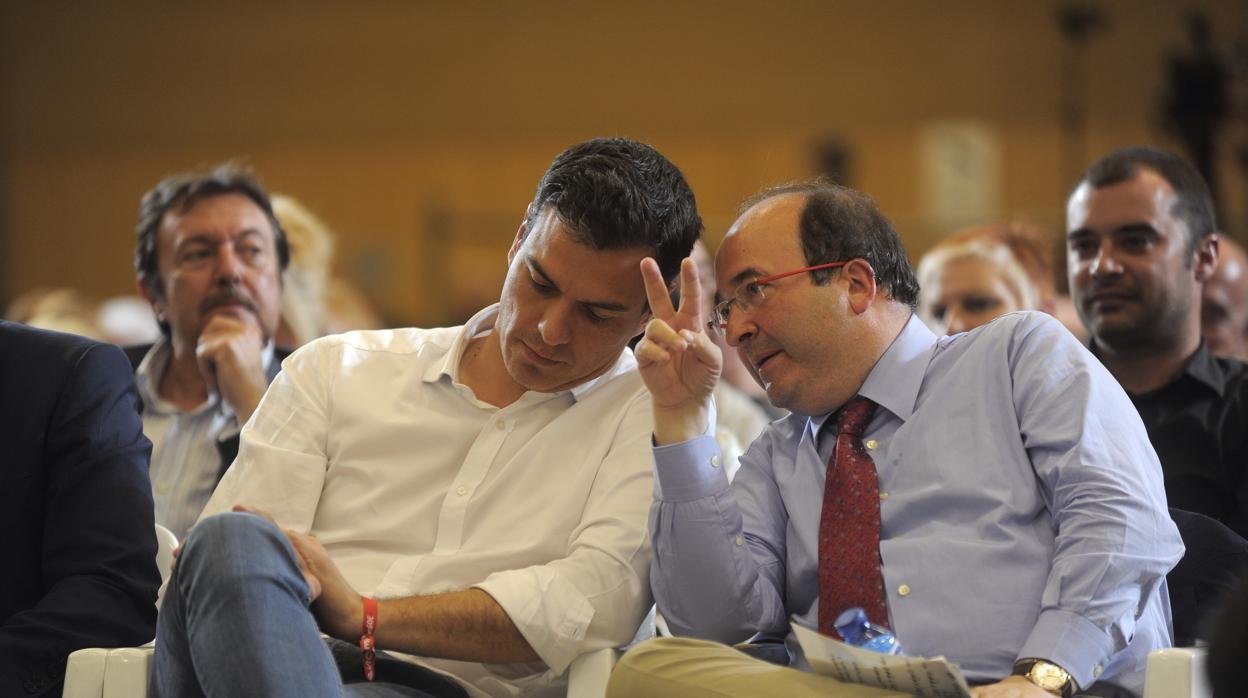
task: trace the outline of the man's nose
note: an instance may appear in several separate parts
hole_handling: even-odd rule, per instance
[[[951,335],[965,332],[972,328],[970,319],[962,310],[954,307],[950,307],[947,312],[947,334]]]
[[[1104,241],[1099,246],[1096,255],[1093,259],[1090,271],[1094,277],[1099,277],[1118,274],[1122,273],[1122,267],[1116,258],[1111,241]]]
[[[230,245],[223,245],[217,255],[217,262],[215,270],[217,283],[232,283],[237,282],[241,275],[241,260]]]
[[[543,314],[537,326],[543,342],[550,346],[555,346],[565,344],[571,339],[571,321],[570,314],[572,310],[567,303],[551,303]]]
[[[725,330],[725,340],[731,346],[736,347],[753,336],[758,329],[749,316],[749,311],[735,307],[729,309],[727,324]]]

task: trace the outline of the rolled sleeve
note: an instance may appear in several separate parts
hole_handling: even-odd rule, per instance
[[[506,571],[493,574],[476,587],[488,593],[503,609],[543,662],[557,674],[562,674],[582,650],[581,646],[595,614],[594,604],[569,581],[553,570],[543,567]]]

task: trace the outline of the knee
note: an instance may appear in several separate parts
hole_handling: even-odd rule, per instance
[[[259,516],[236,512],[227,512],[208,517],[196,524],[184,544],[177,560],[177,570],[181,576],[203,572],[225,574],[243,567],[238,564],[242,559],[270,557],[288,546],[285,536],[273,523]]]
[[[663,656],[667,655],[674,650],[686,649],[690,644],[690,639],[681,637],[657,637],[634,646],[623,655],[617,665],[637,669],[650,666],[656,659],[661,661]]]
[[[661,637],[644,642],[627,651],[616,664],[610,676],[608,698],[623,698],[629,696],[646,695],[656,690],[658,685],[665,684],[672,669],[688,658],[689,650],[701,649],[714,644],[690,638],[672,637]]]

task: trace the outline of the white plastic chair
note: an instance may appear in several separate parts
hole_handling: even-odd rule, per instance
[[[128,698],[132,696],[147,696],[150,661],[155,648],[152,641],[141,647],[117,648],[86,648],[71,653],[68,659],[63,692],[63,698]],[[155,530],[158,543],[156,561],[161,577],[161,582],[156,603],[159,609],[170,575],[174,551],[178,544],[177,536],[157,523]]]
[[[1205,667],[1207,650],[1203,647],[1182,647],[1156,650],[1150,653],[1147,662],[1144,698],[1213,698]]]

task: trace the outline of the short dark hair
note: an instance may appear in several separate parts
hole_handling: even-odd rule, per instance
[[[746,200],[741,207],[741,213],[770,198],[788,194],[805,194],[805,203],[800,220],[800,238],[807,266],[861,258],[869,263],[880,286],[884,288],[892,300],[916,309],[919,287],[914,270],[899,236],[890,222],[870,197],[863,193],[820,179],[769,188]],[[817,285],[827,284],[835,270],[821,270],[810,273]]]
[[[1169,183],[1177,197],[1171,213],[1186,222],[1189,232],[1187,243],[1189,256],[1203,237],[1216,232],[1216,221],[1211,193],[1205,180],[1195,168],[1183,158],[1169,151],[1145,146],[1135,146],[1117,150],[1098,160],[1085,171],[1076,188],[1085,182],[1096,190],[1131,180],[1143,169],[1154,171]]]
[[[267,191],[249,169],[231,162],[220,165],[210,170],[182,173],[165,178],[143,196],[140,203],[136,229],[137,241],[134,258],[136,272],[142,284],[159,297],[162,292],[159,276],[157,245],[161,223],[166,213],[175,207],[184,211],[205,198],[232,193],[242,194],[252,200],[265,214],[274,232],[280,270],[284,271],[289,264],[290,250],[285,233],[273,211]]]
[[[703,228],[693,193],[679,169],[650,145],[622,138],[596,138],[570,147],[557,156],[542,177],[537,187],[528,219],[529,228],[549,205],[572,232],[596,249],[605,250],[651,247],[665,281],[670,283],[679,272],[681,260],[689,255]]]

